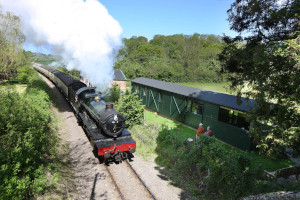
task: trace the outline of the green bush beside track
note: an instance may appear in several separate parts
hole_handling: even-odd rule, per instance
[[[26,83],[28,86],[24,93],[19,93],[14,89],[13,85],[7,86],[0,85],[0,175],[0,199],[26,199],[32,198],[36,194],[42,193],[45,189],[47,185],[46,176],[44,172],[48,166],[47,161],[44,157],[49,157],[53,151],[56,142],[56,138],[51,127],[52,123],[51,101],[49,95],[46,91],[50,91],[49,87],[38,77],[37,73],[24,66],[24,73],[19,73],[19,76],[14,79],[14,83]]]

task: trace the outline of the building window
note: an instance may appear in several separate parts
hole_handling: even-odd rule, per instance
[[[187,107],[186,111],[194,113],[194,114],[203,115],[203,105],[195,101],[189,100],[187,102]]]
[[[148,89],[144,88],[144,96],[146,96],[147,90]]]
[[[140,92],[139,87],[139,86],[136,86],[136,93],[139,94],[139,90]]]
[[[223,122],[235,126],[248,130],[249,126],[249,124],[246,120],[246,115],[245,113],[230,109],[230,108],[223,107],[219,107],[219,115],[218,119]]]

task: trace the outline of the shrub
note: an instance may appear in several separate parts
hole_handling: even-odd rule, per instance
[[[17,199],[32,198],[32,194],[41,193],[45,188],[47,182],[43,171],[45,163],[46,163],[43,156],[45,154],[51,154],[52,150],[55,146],[56,139],[51,130],[52,118],[51,120],[50,100],[48,94],[39,88],[39,85],[34,84],[38,82],[33,82],[32,86],[27,89],[26,93],[21,95],[15,91],[0,91],[0,149],[0,196],[4,199]]]
[[[115,106],[115,109],[123,115],[127,120],[127,124],[129,124],[131,126],[135,124],[140,124],[143,120],[144,111],[144,107],[138,97],[135,93],[126,92],[127,94],[120,98],[118,102]]]
[[[35,79],[37,78],[37,73],[36,71],[32,69],[27,65],[28,66],[25,66],[19,69],[18,72],[17,76],[14,77],[10,79],[10,81],[19,83],[26,84],[30,83]]]
[[[120,99],[121,90],[120,87],[117,83],[113,83],[112,86],[110,97],[111,101],[115,103],[119,101],[118,100]]]
[[[167,161],[167,166],[172,166],[172,170],[175,170],[185,178],[196,183],[205,182],[207,190],[205,195],[209,196],[212,194],[216,195],[225,199],[237,198],[250,193],[255,187],[256,182],[261,179],[262,172],[258,169],[252,167],[249,158],[241,154],[235,152],[230,154],[224,148],[224,147],[218,144],[214,137],[209,137],[204,135],[200,137],[199,143],[195,146],[194,144],[190,149],[184,149],[182,145],[178,147],[178,143],[174,142],[173,136],[169,130],[163,129],[159,134],[157,140],[157,152],[160,158]]]

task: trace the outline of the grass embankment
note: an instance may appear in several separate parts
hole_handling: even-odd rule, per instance
[[[168,176],[171,177],[172,184],[179,185],[190,194],[194,194],[196,198],[221,198],[230,197],[237,198],[244,195],[282,190],[286,190],[300,188],[298,184],[282,185],[272,182],[265,181],[262,176],[262,170],[274,171],[274,170],[292,165],[293,163],[287,160],[271,160],[267,159],[255,152],[243,152],[217,140],[209,140],[205,137],[202,141],[201,147],[193,145],[186,148],[184,141],[188,138],[195,138],[195,130],[173,121],[162,117],[151,112],[145,110],[145,125],[138,125],[130,129],[134,139],[137,141],[137,153],[144,157],[154,159],[160,165],[166,167]],[[210,169],[210,173],[211,178],[205,178],[208,174],[208,169]]]
[[[43,80],[32,70],[28,67],[24,67],[22,73],[11,81],[0,84],[0,145],[0,167],[0,199],[31,199],[39,197],[44,198],[49,197],[49,199],[62,199],[67,197],[67,193],[63,187],[59,183],[71,176],[70,164],[66,155],[67,146],[60,144],[56,134],[57,128],[57,120],[53,115],[51,108],[54,96],[51,90]]]
[[[140,126],[136,126],[131,129],[143,135],[143,137],[145,133],[150,141],[154,137],[156,140],[157,133],[153,133],[158,130],[159,131],[162,127],[167,126],[171,133],[172,129],[173,134],[177,136],[178,141],[183,142],[188,138],[195,139],[196,130],[188,127],[179,123],[177,123],[170,119],[165,118],[150,111],[145,110],[145,127]],[[270,171],[274,171],[278,169],[290,166],[294,164],[291,160],[272,160],[268,159],[261,155],[257,152],[251,151],[253,152],[247,152],[241,151],[236,148],[217,140],[218,144],[223,146],[226,150],[231,153],[236,152],[240,153],[250,158],[252,164],[257,166],[261,165],[264,170]],[[141,152],[138,150],[137,152],[146,157],[151,154],[152,154],[150,150],[147,154],[147,145],[145,145],[144,148],[141,148]],[[141,142],[150,142],[143,138]],[[142,136],[138,136],[140,137],[136,139],[142,138]],[[150,130],[147,128],[150,127]],[[139,144],[142,145],[144,144]]]
[[[222,93],[234,95],[236,94],[232,92],[229,89],[229,83],[225,82],[217,83],[204,83],[192,82],[188,82],[186,83],[179,83],[177,84],[184,85],[190,87],[198,88],[200,89],[212,91]]]

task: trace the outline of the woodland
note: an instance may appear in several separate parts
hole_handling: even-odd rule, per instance
[[[128,39],[123,39],[124,47],[119,51],[114,68],[117,69],[121,69],[129,80],[139,77],[144,77],[171,82],[218,82],[223,81],[223,76],[220,76],[218,72],[220,72],[221,66],[218,60],[218,54],[222,51],[223,44],[221,36],[213,35],[205,35],[196,33],[192,35],[186,35],[180,34],[167,36],[157,35],[149,41],[146,37],[141,36]]]

